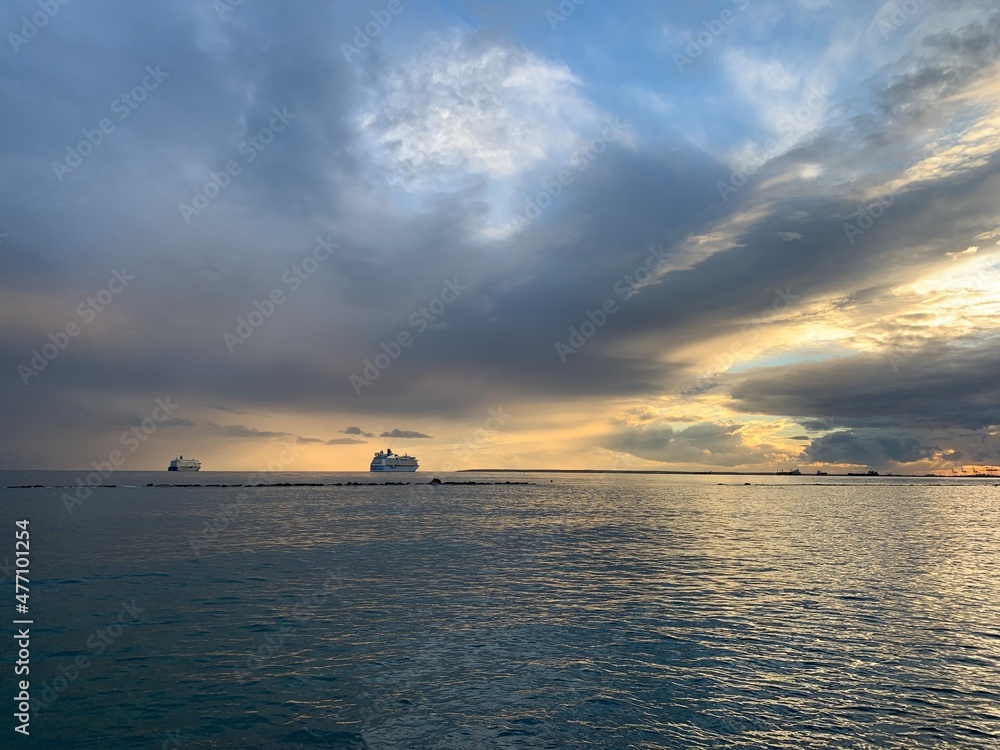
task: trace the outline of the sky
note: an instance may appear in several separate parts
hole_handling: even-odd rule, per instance
[[[1000,464],[1000,158],[1000,13],[992,0],[877,2],[782,0],[480,2],[185,0],[169,3],[44,1],[7,3],[0,13],[0,188],[0,469],[84,469],[113,460],[116,468],[157,471],[179,454],[200,459],[205,470],[365,471],[374,450],[410,451],[427,471],[469,468],[562,468],[698,470],[944,472]]]

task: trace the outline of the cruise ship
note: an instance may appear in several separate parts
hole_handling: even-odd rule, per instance
[[[201,467],[201,462],[195,459],[185,459],[182,455],[170,461],[168,468],[168,471],[199,471]]]
[[[394,454],[390,448],[386,450],[375,453],[370,466],[370,472],[413,472],[417,470],[418,466],[418,462],[416,458],[405,454],[404,455]]]

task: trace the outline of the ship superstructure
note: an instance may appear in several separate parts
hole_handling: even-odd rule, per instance
[[[375,453],[370,466],[370,472],[413,472],[417,470],[419,465],[417,460],[414,456],[396,454],[390,449]]]
[[[196,459],[185,459],[182,455],[170,461],[168,468],[168,471],[199,471],[201,467],[201,462]]]

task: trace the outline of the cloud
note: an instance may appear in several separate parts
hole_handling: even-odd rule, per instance
[[[986,344],[971,346],[932,344],[912,352],[896,355],[896,361],[886,356],[861,355],[828,362],[799,364],[750,372],[734,381],[732,388],[732,407],[744,413],[786,415],[804,418],[803,427],[829,430],[830,421],[815,425],[810,419],[832,418],[837,427],[871,427],[984,429],[1000,424],[1000,385],[994,376],[1000,369],[1000,338]]]
[[[624,430],[607,438],[605,447],[612,450],[631,454],[638,457],[656,461],[664,461],[669,460],[669,448],[674,432],[670,426],[659,426],[642,429],[633,428]]]
[[[762,464],[774,457],[745,443],[743,432],[745,425],[702,422],[678,431],[667,425],[628,426],[621,428],[605,440],[604,447],[645,459],[673,465],[687,464],[697,466],[752,466]]]
[[[933,446],[924,446],[918,438],[880,431],[870,430],[860,431],[853,430],[844,432],[835,432],[816,439],[805,449],[804,456],[813,462],[869,466],[883,466],[889,462],[904,464],[931,458],[937,453]]]
[[[341,431],[343,434],[366,437],[370,438],[375,436],[373,434],[362,430],[360,427],[354,426],[350,426]]]
[[[544,162],[564,158],[601,119],[601,112],[580,93],[581,82],[567,67],[522,48],[506,46],[461,31],[425,36],[417,59],[400,59],[379,75],[369,93],[368,101],[356,124],[365,137],[368,151],[393,179],[412,187],[432,186],[449,177],[479,175],[495,178],[512,178]]]
[[[238,415],[246,415],[249,413],[242,411],[224,406],[212,404],[206,404],[205,406],[213,410],[226,412]]]
[[[353,438],[336,438],[325,441],[324,445],[350,445],[365,444],[366,441]]]
[[[546,41],[434,19],[414,6],[349,65],[338,48],[361,20],[355,5],[313,9],[242,4],[225,23],[207,6],[172,4],[143,9],[122,2],[94,17],[107,31],[99,39],[71,23],[12,59],[6,88],[12,115],[0,121],[0,172],[9,188],[0,292],[0,370],[8,374],[0,406],[10,428],[0,435],[0,464],[22,467],[88,465],[148,413],[155,399],[170,393],[183,408],[162,428],[246,441],[297,440],[316,445],[308,419],[435,424],[436,435],[474,429],[493,402],[560,418],[519,439],[574,447],[551,460],[572,461],[606,445],[655,461],[711,465],[786,462],[812,436],[815,456],[879,454],[887,461],[941,447],[926,463],[992,455],[999,395],[990,378],[1000,364],[997,122],[999,13],[986,3],[928,6],[874,49],[863,35],[875,12],[837,17],[831,9],[769,8],[747,15],[669,87],[647,73],[663,62],[613,28],[651,15],[628,1],[621,9],[577,16]],[[50,168],[144,68],[136,49],[171,75],[61,183]],[[790,135],[758,160],[735,192],[720,195],[719,184],[733,180],[733,159],[764,143],[798,109],[812,84],[827,86],[827,107],[810,108]],[[359,398],[348,380],[404,331],[415,340]],[[177,209],[233,158],[242,171],[187,225]],[[233,353],[222,343],[275,289],[288,297]],[[575,168],[572,155],[599,134],[608,113],[630,123],[628,134]],[[446,277],[469,288],[420,334],[410,316],[436,298]],[[137,279],[89,322],[76,311],[123,267]],[[283,106],[297,118],[249,162],[238,150]],[[71,321],[82,331],[24,385],[20,369]],[[574,174],[536,219],[498,233],[563,170]],[[339,249],[293,291],[284,278],[327,235]],[[563,364],[556,352],[610,298],[618,308]],[[213,414],[267,414],[267,429],[212,423]],[[691,28],[679,11],[664,6],[648,28]],[[351,426],[336,439],[362,440],[373,434]],[[847,223],[866,225],[862,236],[845,236]],[[653,246],[659,254],[654,273],[644,268]],[[872,220],[873,195],[886,199]]]
[[[210,423],[206,423],[202,429],[206,432],[216,434],[227,437],[250,439],[280,439],[294,437],[291,433],[275,431],[265,431],[239,424],[231,425],[221,425]]]
[[[212,423],[206,423],[200,427],[201,432],[218,435],[223,437],[250,440],[291,440],[298,443],[307,444],[325,444],[327,441],[317,438],[307,437],[288,432],[259,430],[259,429],[239,424],[231,425],[220,425]]]
[[[416,439],[428,439],[432,437],[430,436],[419,432],[406,430],[394,429],[393,430],[381,433],[380,437],[385,438]]]
[[[833,424],[832,420],[804,420],[799,423],[804,429],[810,432],[825,432],[833,429]],[[807,437],[804,439],[812,439]]]

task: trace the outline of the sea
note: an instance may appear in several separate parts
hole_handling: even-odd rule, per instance
[[[116,486],[73,490],[86,472],[0,472],[0,525],[3,748],[278,748],[976,748],[1000,748],[1000,490],[997,479],[528,473],[274,474],[254,478],[235,473],[118,472],[104,482]],[[16,533],[27,529],[28,555],[16,550]]]

